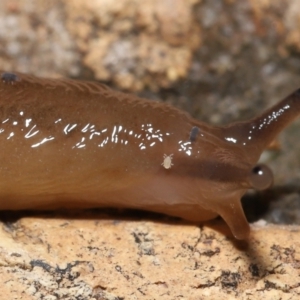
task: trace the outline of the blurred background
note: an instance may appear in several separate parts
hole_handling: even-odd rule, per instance
[[[151,99],[159,99],[173,104],[188,112],[197,119],[217,125],[224,125],[234,121],[245,120],[255,116],[300,86],[300,2],[296,0],[112,0],[50,0],[45,1],[31,0],[0,0],[0,69],[8,71],[20,71],[46,77],[68,77],[102,81],[115,88]],[[250,221],[260,218],[277,223],[300,223],[300,119],[282,133],[271,149],[263,153],[262,160],[271,167],[275,175],[275,184],[272,190],[263,193],[249,192],[244,199]]]

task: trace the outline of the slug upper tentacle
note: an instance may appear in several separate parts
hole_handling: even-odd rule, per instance
[[[259,116],[246,122],[235,123],[227,127],[222,128],[220,134],[228,136],[238,145],[243,146],[249,150],[251,159],[256,162],[262,152],[275,138],[280,132],[296,118],[300,115],[300,89],[294,92]]]
[[[202,222],[221,215],[228,224],[237,239],[246,239],[249,234],[249,227],[240,203],[240,198],[248,188],[265,189],[272,183],[272,172],[265,166],[261,165],[255,166],[262,151],[279,132],[300,114],[300,93],[297,91],[258,117],[247,122],[236,123],[224,128],[210,126],[192,118],[186,113],[166,104],[147,100],[113,91],[103,84],[65,79],[44,79],[18,73],[1,72],[0,86],[0,209],[38,209],[112,207],[135,208],[158,212],[180,217],[195,222]]]

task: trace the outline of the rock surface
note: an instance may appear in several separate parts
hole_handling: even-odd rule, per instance
[[[102,0],[93,1],[76,0],[66,2],[67,26],[83,55],[83,61],[86,66],[93,70],[96,78],[100,80],[110,80],[123,89],[134,90],[140,90],[146,87],[156,90],[160,87],[170,87],[175,81],[186,77],[191,64],[193,51],[199,46],[201,37],[199,27],[192,12],[194,6],[200,0],[146,0],[142,2],[135,0],[112,1]]]
[[[0,2],[0,65],[2,70],[18,70],[22,72],[32,73],[36,73],[42,76],[54,77],[55,76],[74,76],[78,74],[79,70],[79,54],[76,48],[76,44],[66,27],[64,17],[64,12],[62,3],[58,0],[44,1],[28,1],[24,0],[16,1],[9,1],[5,0]]]
[[[263,299],[298,299],[300,292],[300,256],[299,227],[253,226],[251,238],[247,244],[226,237],[223,221],[215,221],[203,228],[178,222],[174,223],[163,220],[159,222],[150,221],[111,219],[91,214],[79,219],[74,216],[50,218],[46,216],[22,218],[15,222],[3,224],[0,231],[0,276],[2,284],[1,297],[9,299],[82,299],[108,300],[127,299]]]

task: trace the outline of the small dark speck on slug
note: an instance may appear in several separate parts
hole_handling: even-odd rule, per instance
[[[300,96],[300,87],[299,89],[295,91],[295,96]]]
[[[196,127],[193,127],[190,133],[190,140],[191,142],[195,142],[198,134],[199,134],[200,130],[199,128],[195,126]]]
[[[16,82],[21,80],[16,74],[7,72],[5,72],[1,74],[1,78],[4,83],[14,84]]]

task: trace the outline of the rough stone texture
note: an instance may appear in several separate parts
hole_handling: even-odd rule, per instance
[[[172,83],[186,76],[190,66],[193,52],[199,45],[200,39],[199,26],[195,21],[192,13],[193,7],[200,0],[146,0],[142,2],[137,0],[110,1],[106,0],[89,1],[83,0],[66,1],[66,7],[68,18],[67,25],[74,37],[80,50],[84,53],[83,58],[84,64],[93,70],[97,79],[112,81],[123,89],[138,90],[148,87],[155,89],[162,87],[170,87]]]
[[[0,277],[2,284],[1,297],[11,299],[91,299],[99,300],[136,299],[271,299],[299,299],[300,291],[300,247],[298,227],[254,226],[249,244],[239,243],[225,236],[224,227],[221,221],[212,222],[209,227],[200,228],[196,226],[177,223],[112,219],[104,219],[96,215],[88,215],[80,220],[72,217],[42,218],[23,218],[13,223],[3,223],[0,232]]]
[[[79,70],[79,54],[75,47],[76,43],[68,32],[64,22],[64,14],[62,2],[58,0],[44,1],[25,1],[27,0],[9,1],[5,0],[0,2],[0,63],[1,69],[10,70],[17,70],[29,73],[36,73],[42,76],[74,76],[78,74]]]
[[[300,86],[300,4],[298,0],[128,0],[66,1],[0,0],[0,69],[24,71],[43,76],[65,76],[104,80],[120,89],[139,91],[140,95],[173,103],[199,119],[215,124],[225,124],[234,120],[243,120],[259,114],[263,108],[269,106]],[[207,227],[201,228],[185,224],[148,221],[114,221],[97,216],[87,217],[38,216],[32,219],[25,212],[18,222],[3,223],[0,233],[0,276],[2,280],[1,297],[7,299],[159,299],[299,299],[299,227],[266,226],[254,229],[248,248],[238,247],[235,241]],[[273,223],[300,224],[299,202],[300,184],[300,145],[298,121],[280,135],[277,147],[263,154],[262,160],[271,166],[275,174],[275,187],[266,193],[249,193],[245,200],[246,205],[255,201],[267,206],[271,200],[271,208],[263,218]],[[256,207],[252,207],[253,219],[257,218]]]

